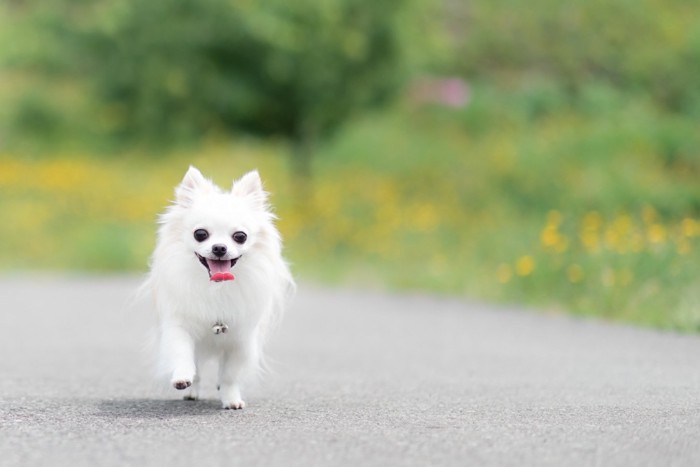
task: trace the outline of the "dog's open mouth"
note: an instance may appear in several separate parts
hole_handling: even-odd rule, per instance
[[[194,252],[200,262],[207,270],[212,281],[219,282],[223,281],[234,280],[235,276],[231,273],[231,269],[240,258],[240,256],[230,260],[221,260],[206,258]]]

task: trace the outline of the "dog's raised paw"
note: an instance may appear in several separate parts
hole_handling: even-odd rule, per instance
[[[192,382],[188,380],[177,380],[173,382],[173,387],[178,390],[182,390],[186,389],[191,386]]]

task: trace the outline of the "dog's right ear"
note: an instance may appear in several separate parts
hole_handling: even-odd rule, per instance
[[[187,206],[191,205],[195,195],[198,192],[211,190],[211,184],[201,173],[197,168],[190,166],[181,183],[177,187],[175,191],[176,195],[176,203],[182,206]]]

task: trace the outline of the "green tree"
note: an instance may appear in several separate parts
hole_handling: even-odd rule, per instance
[[[293,142],[297,172],[308,175],[311,148],[318,139],[329,135],[356,111],[385,101],[399,87],[403,69],[403,56],[400,44],[400,17],[405,0],[294,0],[260,0],[242,1],[220,0],[130,0],[101,3],[101,9],[92,9],[93,19],[77,28],[67,23],[60,36],[75,40],[79,71],[93,83],[97,99],[109,116],[114,134],[125,139],[192,139],[208,132],[241,130],[261,136],[281,136]]]

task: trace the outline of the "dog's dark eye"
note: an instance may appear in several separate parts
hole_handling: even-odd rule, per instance
[[[209,237],[209,233],[204,229],[198,229],[194,231],[194,238],[199,242],[201,242],[205,240]]]
[[[241,231],[236,231],[232,236],[233,239],[236,243],[241,244],[245,243],[247,239],[247,234]]]

